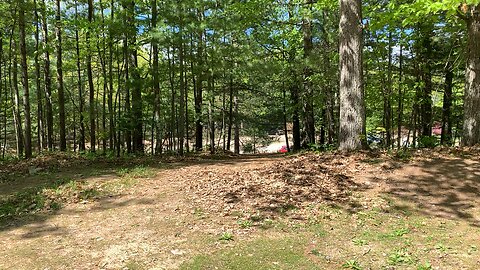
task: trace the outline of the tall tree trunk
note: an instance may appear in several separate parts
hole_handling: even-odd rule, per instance
[[[4,100],[2,95],[4,94],[3,81],[3,66],[4,62],[3,51],[3,38],[1,34],[0,35],[0,116],[2,111],[1,108],[6,108],[6,102],[4,105]],[[6,126],[5,122],[6,116],[6,111],[4,116],[3,114],[3,118],[4,119],[0,118],[0,139],[2,136],[2,127],[4,131],[5,129],[6,131]],[[0,142],[0,149],[2,149],[2,159],[4,158],[3,153],[6,145],[1,141]],[[6,92],[6,88],[5,91],[5,96],[7,96]],[[1,122],[3,119],[3,123]],[[2,124],[4,124],[3,128]]]
[[[421,111],[421,118],[422,136],[432,136],[432,91],[433,87],[432,78],[432,55],[433,51],[432,46],[433,29],[433,25],[429,24],[430,25],[423,25],[419,28],[422,33],[421,44],[419,48],[420,52],[420,56],[424,65],[421,69],[421,75],[424,85],[421,99],[421,103],[420,107]]]
[[[78,27],[79,29],[78,14],[78,4],[75,0],[75,19],[77,24],[75,28],[75,42],[76,56],[77,78],[77,87],[79,98],[79,127],[80,131],[79,146],[79,151],[85,151],[85,136],[84,113],[84,101],[83,86],[81,68],[80,53],[79,32]]]
[[[65,102],[64,93],[63,70],[62,47],[62,39],[61,16],[61,7],[60,0],[56,0],[56,34],[57,40],[56,44],[57,60],[57,71],[58,89],[59,111],[59,125],[60,147],[60,151],[66,151],[66,136],[65,113]]]
[[[292,129],[293,137],[293,151],[297,151],[301,149],[301,138],[300,125],[299,104],[300,106],[299,97],[299,88],[297,84],[293,83],[294,84],[290,86],[290,92],[292,104],[293,111],[292,114],[292,119],[293,125]]]
[[[16,138],[17,154],[18,158],[23,157],[24,151],[24,137],[22,124],[22,120],[20,110],[21,105],[20,102],[20,98],[18,86],[18,46],[15,40],[11,37],[10,44],[10,58],[13,59],[12,76],[11,87],[13,92],[12,97],[14,100],[13,114]]]
[[[23,95],[24,115],[25,120],[24,125],[25,152],[25,156],[27,159],[32,157],[32,149],[31,126],[30,104],[29,89],[28,72],[27,59],[26,44],[25,21],[25,2],[22,0],[20,0],[19,5],[19,21],[18,19],[19,27],[20,50],[21,58],[22,82],[24,91]]]
[[[202,114],[203,92],[203,33],[201,30],[199,33],[197,48],[197,76],[196,83],[195,108],[196,126],[196,130],[195,135],[196,141],[195,145],[196,151],[202,151],[203,147],[203,129]]]
[[[184,155],[184,148],[185,126],[185,117],[184,113],[185,109],[185,93],[184,68],[184,58],[183,25],[183,7],[180,6],[179,10],[180,16],[179,39],[179,51],[180,79],[179,77],[180,83],[180,90],[178,122],[179,128],[178,136],[179,138],[179,151],[180,155]]]
[[[35,66],[35,81],[36,87],[37,109],[37,129],[38,151],[41,152],[44,147],[44,132],[43,128],[44,124],[43,117],[43,99],[41,87],[41,71],[39,59],[40,41],[40,21],[38,11],[37,2],[38,1],[34,0],[34,8],[35,30],[35,54],[34,58]]]
[[[46,101],[45,105],[46,110],[47,142],[47,146],[49,151],[53,151],[54,140],[53,133],[53,113],[52,92],[50,68],[50,61],[49,40],[49,36],[47,20],[47,12],[46,7],[45,0],[42,0],[42,22],[43,30],[44,52],[44,73],[45,93]]]
[[[362,49],[363,49],[362,38],[362,5],[361,0],[340,0],[340,103],[340,123],[339,146],[339,150],[357,150],[366,147],[365,137],[365,106],[364,101],[363,78]]]
[[[155,99],[154,106],[154,115],[155,137],[155,154],[162,154],[162,132],[160,122],[161,95],[160,91],[159,68],[159,56],[158,58],[159,51],[158,42],[155,36],[152,39],[153,67],[152,68],[153,77],[153,81],[154,99]],[[151,7],[152,5],[152,28],[156,31],[158,14],[157,9],[157,0],[152,0]]]
[[[284,134],[286,143],[287,151],[290,152],[290,148],[288,134],[288,130],[287,111],[287,107],[286,90],[284,82],[282,85],[283,99],[283,122]]]
[[[232,75],[230,75],[229,90],[229,119],[227,141],[227,150],[230,151],[231,147],[232,127],[233,123],[233,119],[234,115],[233,114],[234,98],[233,79]]]
[[[480,105],[480,27],[480,4],[471,8],[470,16],[466,19],[467,25],[467,31],[468,35],[467,46],[466,77],[466,82],[464,94],[464,113],[463,136],[462,145],[467,146],[472,146],[480,143],[480,115],[479,111]]]
[[[209,105],[209,112],[210,132],[210,153],[213,154],[215,153],[215,122],[213,114],[214,112],[215,95],[214,90],[214,79],[213,74],[210,73],[208,80],[208,85],[210,94]]]
[[[143,107],[141,93],[141,89],[142,87],[140,77],[140,73],[138,65],[136,42],[137,30],[135,20],[135,1],[128,1],[126,6],[128,15],[127,19],[129,42],[129,51],[128,58],[131,75],[132,75],[131,81],[132,110],[133,130],[132,134],[133,142],[133,152],[138,153],[144,153],[143,134]]]
[[[303,34],[304,58],[305,64],[303,72],[303,76],[304,94],[303,96],[304,124],[306,132],[305,144],[315,144],[315,127],[314,106],[313,102],[314,98],[313,87],[311,80],[311,77],[313,74],[312,68],[310,66],[310,59],[313,49],[312,24],[310,16],[311,16],[311,8],[312,0],[306,0],[305,3],[307,5],[308,13],[304,16],[302,26]]]
[[[114,59],[113,50],[113,27],[110,23],[109,28],[109,36],[108,40],[109,58],[109,90],[108,99],[107,104],[108,102],[109,120],[109,142],[110,150],[114,151],[116,144],[116,139],[115,124],[114,119],[115,111],[113,105],[113,57]],[[112,0],[110,6],[110,21],[114,22],[115,6],[114,0]]]
[[[86,62],[87,68],[87,74],[89,90],[89,107],[90,129],[90,137],[91,149],[90,147],[91,152],[96,152],[96,136],[95,113],[95,100],[94,102],[95,91],[93,82],[92,65],[92,51],[90,39],[91,34],[93,27],[93,13],[94,9],[93,4],[93,0],[88,0],[88,21],[89,25],[88,25],[86,34],[87,54]]]
[[[107,140],[106,133],[107,135],[106,120],[106,104],[107,94],[109,90],[108,87],[108,82],[106,62],[107,61],[106,50],[106,40],[107,38],[105,32],[105,21],[104,8],[102,0],[99,1],[100,6],[102,25],[101,29],[102,33],[102,42],[101,51],[99,47],[99,52],[102,70],[103,83],[102,104],[102,149],[105,154],[107,147]]]
[[[392,55],[393,45],[392,34],[390,31],[388,34],[388,55],[387,78],[387,85],[384,86],[384,126],[386,133],[386,138],[385,145],[387,149],[391,147],[392,143],[392,129],[391,114],[392,110],[391,106],[391,102],[392,84],[393,84],[392,77]]]
[[[240,125],[239,112],[238,95],[238,91],[239,90],[235,91],[234,102],[234,153],[238,155],[239,153],[240,155]]]
[[[170,107],[170,112],[169,135],[170,133],[169,140],[169,146],[170,150],[174,150],[175,140],[176,134],[175,130],[176,122],[175,101],[176,99],[175,78],[175,69],[174,62],[175,51],[175,47],[172,47],[172,51],[170,54],[170,49],[168,46],[167,51],[167,56],[169,76],[170,88],[171,92]]]
[[[452,139],[452,125],[451,110],[453,98],[453,79],[454,75],[453,70],[453,64],[449,61],[446,66],[445,73],[445,84],[443,100],[442,116],[441,145],[451,145]]]
[[[402,92],[403,86],[403,45],[404,44],[400,43],[399,64],[398,95],[398,112],[397,133],[397,143],[398,149],[400,149],[402,141],[403,109],[403,90]]]
[[[327,121],[326,122],[328,133],[328,144],[333,144],[336,137],[336,132],[337,130],[335,118],[335,96],[332,90],[332,86],[329,80],[326,80],[324,87],[323,93],[325,98],[326,108],[326,115],[323,121]],[[330,47],[329,36],[324,25],[321,28],[323,36],[323,41],[324,75],[325,77],[329,77],[331,73],[330,51]],[[322,14],[324,22],[327,20],[327,10],[324,10]]]

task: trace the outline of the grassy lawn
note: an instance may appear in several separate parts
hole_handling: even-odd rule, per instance
[[[387,212],[377,209],[368,209],[352,214],[345,210],[324,205],[320,211],[321,215],[312,220],[302,223],[295,222],[290,224],[276,221],[267,229],[262,229],[262,224],[252,223],[259,228],[254,241],[237,241],[234,236],[232,241],[224,241],[224,247],[210,254],[198,255],[182,265],[181,269],[377,269],[475,269],[479,264],[478,240],[480,239],[480,229],[460,222],[427,217],[415,213]]]

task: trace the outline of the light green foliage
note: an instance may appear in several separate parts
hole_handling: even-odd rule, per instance
[[[362,270],[363,268],[357,260],[348,260],[341,266],[345,269],[358,270]]]
[[[391,265],[402,265],[406,264],[408,265],[413,263],[414,261],[411,255],[408,251],[407,249],[400,249],[391,253],[388,257],[388,263]]]
[[[233,234],[229,232],[226,232],[222,233],[219,239],[225,241],[233,241],[234,239]]]

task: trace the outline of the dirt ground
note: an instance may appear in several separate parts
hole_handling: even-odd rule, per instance
[[[34,211],[11,219],[0,227],[0,269],[159,269],[196,268],[184,265],[199,255],[211,255],[230,248],[238,249],[257,239],[291,237],[298,234],[293,228],[310,224],[326,211],[337,213],[330,209],[340,209],[346,218],[341,223],[333,223],[332,213],[324,223],[346,228],[335,238],[352,240],[349,224],[368,211],[375,213],[371,220],[382,218],[374,215],[388,215],[388,221],[382,221],[387,227],[401,217],[404,222],[417,218],[427,231],[423,234],[419,232],[418,238],[430,233],[433,238],[437,237],[433,228],[451,226],[444,236],[455,235],[455,242],[446,243],[455,249],[457,243],[469,243],[469,251],[476,252],[475,243],[480,243],[480,163],[478,157],[444,154],[420,155],[404,161],[378,154],[343,155],[338,153],[321,155],[311,154],[291,156],[277,155],[253,156],[219,159],[194,159],[176,162],[152,161],[140,167],[143,174],[126,177],[112,164],[62,167],[51,173],[35,173],[13,180],[0,182],[0,198],[6,198],[23,189],[68,177],[88,189],[109,187],[108,191],[72,200],[63,200],[61,208]],[[447,269],[456,265],[461,269],[479,269],[478,252],[471,256],[450,252],[447,258],[435,255],[440,249],[437,242],[431,250],[418,251],[418,257],[425,253],[434,267],[424,269]],[[319,269],[339,269],[349,254],[340,254],[338,258],[324,261],[306,256]],[[371,239],[371,248],[377,252],[366,250],[364,256],[386,256]],[[420,269],[414,264],[400,264],[384,269]],[[375,269],[381,264],[372,259],[364,269]],[[424,245],[427,240],[418,240],[412,236],[413,246]],[[313,250],[317,242],[308,240],[304,247]],[[275,266],[260,269],[289,269]],[[59,185],[48,192],[60,192]],[[232,235],[235,241],[228,241]],[[279,224],[287,224],[285,229]],[[379,225],[373,224],[380,231]],[[400,239],[405,238],[401,232]]]

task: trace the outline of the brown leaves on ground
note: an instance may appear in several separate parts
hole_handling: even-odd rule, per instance
[[[273,216],[284,213],[293,208],[304,208],[316,203],[340,203],[348,201],[353,191],[359,188],[361,184],[355,181],[354,175],[370,165],[353,161],[366,158],[364,154],[349,155],[335,154],[309,154],[300,156],[295,156],[271,162],[266,165],[253,165],[234,170],[221,167],[196,170],[194,174],[185,175],[190,181],[186,187],[191,195],[191,199],[197,202],[203,207],[208,207],[210,211],[221,212],[228,214],[236,211],[251,212],[260,212],[267,215]]]

